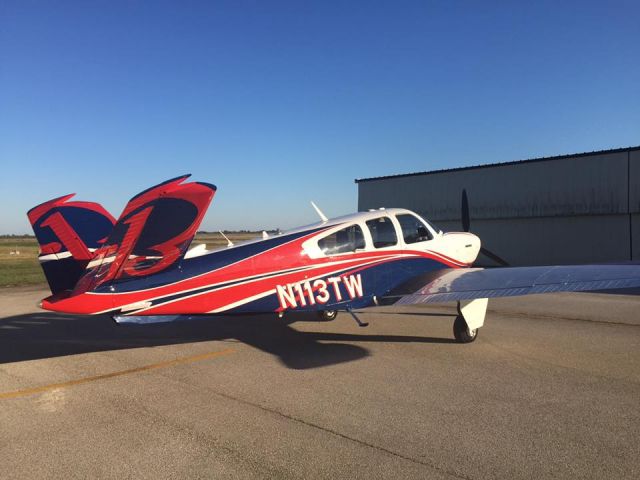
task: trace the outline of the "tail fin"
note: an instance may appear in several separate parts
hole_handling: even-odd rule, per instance
[[[82,275],[95,250],[104,242],[114,226],[115,220],[101,205],[91,202],[67,201],[76,194],[70,194],[49,201],[32,208],[27,214],[40,247],[39,259],[48,283],[53,294],[72,289]]]
[[[214,185],[199,182],[181,183],[191,175],[185,175],[167,181],[143,191],[131,199],[120,216],[104,245],[97,251],[88,265],[86,274],[82,277],[74,289],[76,293],[92,290],[99,286],[116,280],[138,278],[164,271],[176,265],[178,260],[184,256],[217,189]]]

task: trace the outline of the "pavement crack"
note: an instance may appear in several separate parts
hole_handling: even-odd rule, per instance
[[[131,404],[125,396],[118,396],[119,404],[118,408],[124,411],[130,412],[134,415],[143,416],[148,419],[159,422],[167,428],[175,432],[197,440],[205,444],[208,449],[223,452],[232,457],[238,462],[250,467],[260,472],[264,478],[294,478],[286,472],[272,465],[262,464],[248,457],[240,450],[235,448],[216,436],[199,430],[192,425],[179,422],[170,416],[155,409],[149,406],[140,404]]]
[[[217,396],[253,407],[269,413],[330,434],[369,448],[373,449],[404,460],[427,467],[455,478],[466,480],[474,480],[470,477],[441,467],[433,463],[427,461],[414,458],[378,445],[373,444],[348,435],[335,430],[280,411],[276,409],[271,408],[225,393],[209,388],[206,389]],[[181,379],[177,380],[188,384],[192,387],[197,387]]]
[[[540,365],[551,367],[580,374],[585,377],[596,378],[603,380],[625,384],[639,385],[636,380],[628,378],[621,378],[609,376],[602,373],[595,372],[569,365],[565,365],[549,361],[537,356],[527,355],[485,338],[484,337],[483,342],[506,355],[514,357],[529,368],[534,367],[541,369]]]
[[[573,321],[591,323],[605,325],[610,325],[632,327],[640,327],[640,324],[624,322],[609,321],[566,316],[554,315],[548,315],[537,313],[528,314],[516,311],[502,310],[496,310],[489,308],[486,313],[501,315],[506,318],[511,317],[515,317],[531,319]]]

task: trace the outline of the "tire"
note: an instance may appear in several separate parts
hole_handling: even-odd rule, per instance
[[[325,310],[321,311],[318,311],[317,314],[320,321],[333,321],[337,317],[338,311],[336,310]]]
[[[470,330],[467,325],[467,324],[462,315],[458,315],[455,320],[453,326],[453,333],[455,338],[458,343],[470,343],[476,340],[478,333],[478,329]]]

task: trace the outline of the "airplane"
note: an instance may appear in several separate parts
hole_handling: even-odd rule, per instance
[[[217,189],[213,184],[186,181],[190,175],[183,175],[154,186],[132,197],[117,220],[96,202],[70,201],[74,194],[59,197],[34,207],[27,214],[40,246],[39,259],[52,293],[40,303],[41,309],[83,315],[110,314],[117,323],[150,323],[179,320],[199,315],[274,313],[280,316],[292,311],[315,311],[322,320],[333,320],[340,311],[348,312],[361,327],[368,324],[360,320],[355,310],[378,305],[404,305],[456,301],[458,312],[453,324],[454,338],[461,343],[473,342],[484,323],[489,298],[540,293],[640,287],[640,264],[627,264],[478,268],[473,264],[481,253],[507,264],[480,244],[479,237],[469,232],[468,199],[463,195],[463,232],[443,232],[421,216],[404,208],[384,208],[328,219],[314,203],[320,222],[260,238],[211,250],[202,245],[189,247]]]

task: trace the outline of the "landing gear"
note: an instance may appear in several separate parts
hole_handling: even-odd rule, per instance
[[[453,331],[456,341],[460,343],[471,343],[477,338],[479,328],[483,326],[489,299],[483,298],[469,301],[464,301],[458,302],[458,315],[455,320],[453,326]]]
[[[471,343],[477,338],[479,329],[470,329],[462,315],[458,315],[455,319],[453,326],[453,333],[455,338],[458,343]]]
[[[317,314],[320,321],[331,321],[335,320],[338,314],[338,310],[325,310],[321,311],[318,311]]]

